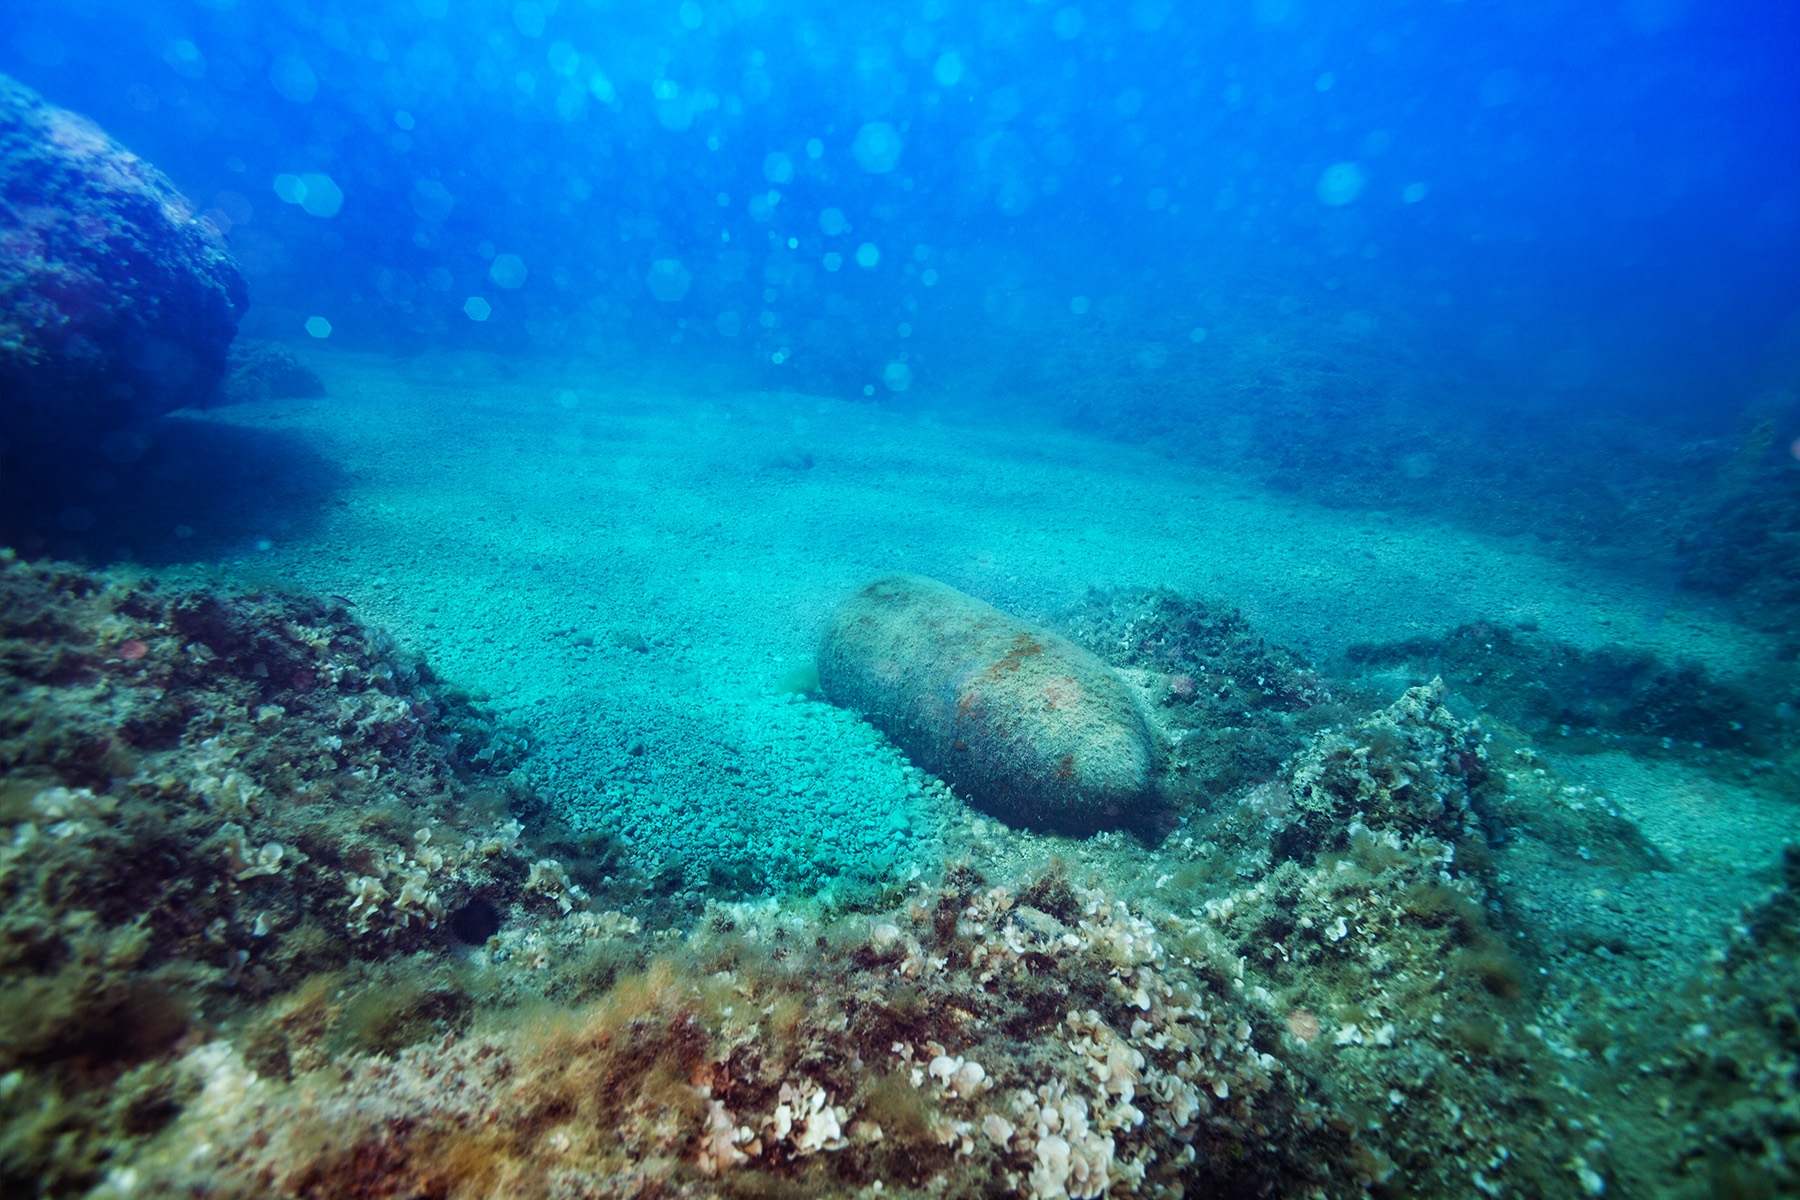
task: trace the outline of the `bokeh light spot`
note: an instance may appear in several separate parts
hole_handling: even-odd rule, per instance
[[[565,41],[556,41],[549,46],[546,53],[547,60],[553,71],[564,77],[573,77],[579,65],[580,55],[573,45]]]
[[[500,254],[495,256],[489,270],[489,274],[494,283],[503,288],[516,289],[523,285],[528,275],[528,270],[524,262],[517,254]]]
[[[903,149],[903,140],[893,125],[886,122],[870,122],[860,128],[852,144],[852,155],[864,170],[874,174],[888,173],[895,169]]]
[[[1360,166],[1353,162],[1340,162],[1328,167],[1321,176],[1314,190],[1319,200],[1327,206],[1338,207],[1354,202],[1366,184],[1366,175]]]
[[[166,63],[179,75],[185,78],[197,80],[204,77],[206,70],[205,59],[192,41],[185,39],[177,39],[166,44],[163,57]]]
[[[545,7],[530,0],[523,0],[513,6],[512,21],[520,33],[528,37],[537,37],[543,34],[547,19]]]
[[[692,275],[678,259],[668,258],[654,260],[646,277],[646,284],[653,297],[660,302],[673,303],[682,300],[688,292],[692,282]]]
[[[306,186],[296,174],[278,174],[273,181],[273,188],[280,199],[289,204],[299,204],[304,201],[306,194]]]
[[[411,191],[410,200],[412,207],[421,220],[435,224],[441,223],[449,217],[454,205],[454,197],[442,183],[436,180],[424,179],[415,183]]]
[[[306,213],[319,218],[334,218],[341,209],[344,199],[342,191],[330,176],[320,173],[309,173],[299,177],[302,190],[301,198],[297,202]]]
[[[315,97],[318,89],[318,80],[310,65],[301,57],[289,55],[278,58],[272,64],[269,75],[270,83],[282,97],[296,103],[308,103]]]

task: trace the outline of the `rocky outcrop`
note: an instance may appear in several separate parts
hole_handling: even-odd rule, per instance
[[[247,302],[246,287],[222,235],[204,222],[166,176],[122,147],[88,119],[49,104],[28,88],[0,75],[0,436],[10,458],[26,448],[80,442],[133,422],[206,400],[223,375],[227,351]]]
[[[209,404],[234,404],[266,399],[301,398],[317,398],[327,394],[322,378],[288,348],[277,343],[240,338],[230,346],[227,374]]]

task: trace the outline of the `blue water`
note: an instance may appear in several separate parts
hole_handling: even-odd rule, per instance
[[[1206,338],[1235,319],[1276,334],[1301,325],[1390,340],[1477,387],[1489,403],[1557,413],[1609,409],[1726,429],[1758,394],[1793,378],[1800,352],[1800,17],[1790,4],[1727,0],[1167,3],[611,3],[584,1],[312,3],[13,0],[0,15],[0,69],[79,112],[164,169],[228,233],[253,289],[246,334],[402,354],[444,345],[506,352],[725,365],[756,386],[962,404],[1057,390],[1044,358],[1073,337],[1110,344],[1123,371],[1158,379],[1208,365]],[[1174,386],[1154,397],[1163,417],[1199,401]]]

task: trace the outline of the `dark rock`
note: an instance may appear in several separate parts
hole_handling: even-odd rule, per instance
[[[4,445],[18,448],[87,441],[126,424],[206,400],[223,374],[228,346],[247,303],[246,287],[222,236],[196,216],[193,207],[160,171],[131,154],[86,118],[48,104],[30,89],[0,75],[0,425]]]
[[[277,343],[239,338],[231,344],[227,362],[227,376],[212,399],[213,404],[231,404],[263,399],[310,398],[323,396],[327,393],[322,379],[289,349]]]

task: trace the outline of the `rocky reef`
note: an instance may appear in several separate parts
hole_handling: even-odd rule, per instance
[[[1064,626],[1118,648],[1112,667],[1145,697],[1156,737],[1207,738],[1206,700],[1267,735],[1227,784],[1212,753],[1186,759],[1192,786],[1159,839],[1112,831],[1081,840],[1015,829],[965,810],[938,867],[842,898],[719,892],[698,917],[658,906],[656,888],[606,830],[568,830],[515,769],[532,747],[336,598],[7,559],[0,563],[0,799],[10,831],[0,859],[0,1190],[36,1196],[1019,1196],[1774,1196],[1796,1187],[1795,852],[1768,897],[1652,959],[1581,953],[1554,943],[1542,901],[1566,912],[1598,878],[1547,871],[1545,855],[1592,846],[1606,879],[1675,874],[1615,807],[1563,780],[1520,730],[1474,713],[1440,680],[1363,708],[1343,698],[1357,688],[1260,639],[1231,609],[1150,591],[1091,597]]]
[[[533,913],[552,919],[564,936],[603,932],[592,912],[574,926],[561,919],[586,898],[580,883],[548,854],[560,832],[505,774],[521,743],[336,601],[263,590],[224,596],[208,588],[15,560],[0,560],[0,812],[11,831],[0,864],[0,1108],[8,1125],[0,1167],[6,1191],[40,1182],[47,1194],[79,1193],[126,1144],[155,1132],[171,1109],[168,1056],[199,1031],[235,1019],[282,990],[336,978],[341,1001],[365,982],[382,991],[408,956],[528,927]],[[98,1120],[88,1110],[111,1094],[121,1110]],[[591,838],[581,853],[590,870],[607,855]]]

